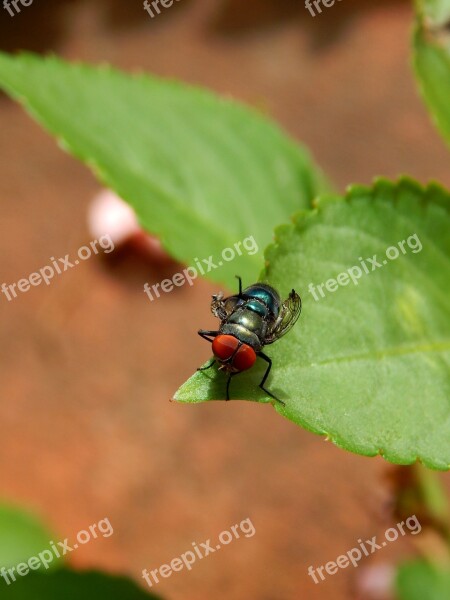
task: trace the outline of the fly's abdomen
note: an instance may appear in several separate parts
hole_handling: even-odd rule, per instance
[[[248,306],[251,302],[251,309],[262,314],[262,309],[266,308],[266,314],[262,315],[263,316],[271,316],[275,318],[278,317],[281,301],[278,292],[273,288],[267,284],[260,283],[262,284],[255,284],[245,289],[243,293],[250,300],[246,301]]]
[[[270,313],[270,312],[269,308],[259,301],[257,300],[250,300],[245,303],[245,308],[259,315],[264,318],[268,317]]]

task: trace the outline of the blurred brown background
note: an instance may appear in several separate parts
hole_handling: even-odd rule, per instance
[[[10,303],[1,296],[0,349],[1,496],[34,508],[64,539],[106,516],[115,528],[113,537],[91,542],[70,556],[78,568],[96,567],[129,574],[140,582],[142,568],[152,569],[249,516],[256,529],[255,537],[241,540],[161,583],[155,590],[169,600],[245,600],[344,599],[356,597],[358,569],[345,569],[318,586],[307,576],[307,566],[324,564],[395,523],[389,512],[389,491],[384,477],[390,467],[382,460],[353,456],[282,419],[268,406],[237,402],[182,407],[169,401],[177,387],[208,357],[208,349],[195,330],[210,323],[209,296],[216,288],[205,282],[179,289],[151,304],[141,290],[144,281],[157,282],[179,269],[175,264],[147,265],[127,255],[108,262],[95,257],[53,281],[49,287],[37,287]],[[417,94],[410,67],[411,8],[408,2],[343,0],[312,19],[301,2],[268,0],[229,1],[181,0],[152,20],[139,1],[36,1],[13,18],[0,10],[0,49],[53,51],[69,59],[111,63],[127,70],[144,70],[202,85],[260,107],[308,147],[341,191],[351,182],[369,183],[374,176],[407,173],[424,182],[435,178],[450,187],[449,154],[432,125]],[[10,284],[49,263],[49,257],[72,253],[91,240],[86,227],[86,210],[99,185],[86,168],[59,150],[54,142],[12,102],[0,96],[1,280]],[[407,544],[400,540],[376,556],[381,562],[408,552]]]

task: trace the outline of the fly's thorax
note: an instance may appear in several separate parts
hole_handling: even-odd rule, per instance
[[[257,352],[261,351],[262,345],[260,339],[256,333],[248,329],[242,325],[237,323],[232,323],[228,322],[223,324],[220,330],[221,333],[233,336],[243,343],[250,346]]]

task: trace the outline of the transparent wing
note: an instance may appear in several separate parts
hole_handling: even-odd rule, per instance
[[[266,336],[264,343],[267,344],[271,344],[286,334],[294,325],[300,316],[302,305],[300,296],[293,289],[288,298],[283,303],[280,310],[280,313],[276,321]]]
[[[238,296],[231,296],[225,299],[222,292],[217,294],[212,296],[211,309],[212,314],[218,318],[222,321],[228,318],[236,308],[240,304],[244,301]]]

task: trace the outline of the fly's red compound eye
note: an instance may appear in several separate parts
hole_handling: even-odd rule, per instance
[[[248,369],[252,367],[256,360],[256,354],[253,348],[246,344],[242,344],[233,359],[232,365],[238,372],[243,371]]]
[[[212,350],[214,355],[218,360],[223,361],[230,359],[238,348],[239,342],[236,338],[230,335],[225,335],[224,334],[216,336],[212,343]]]

